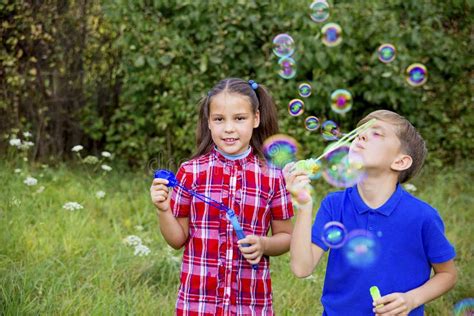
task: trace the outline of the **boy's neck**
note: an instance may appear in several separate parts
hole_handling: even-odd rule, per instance
[[[390,175],[384,174],[377,177],[369,176],[360,182],[357,186],[359,194],[364,202],[368,206],[372,209],[376,209],[380,207],[386,203],[390,198],[395,191],[398,181],[398,175]]]

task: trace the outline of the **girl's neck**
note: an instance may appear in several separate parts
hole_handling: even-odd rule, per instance
[[[249,155],[251,151],[251,147],[249,146],[247,150],[240,154],[232,155],[227,154],[220,150],[215,146],[216,151],[217,151],[227,159],[230,160],[236,160],[245,158]]]

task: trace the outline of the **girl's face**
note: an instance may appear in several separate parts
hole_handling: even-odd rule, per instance
[[[212,97],[210,105],[209,118],[208,124],[213,141],[219,150],[229,155],[236,155],[245,152],[248,148],[254,128],[258,127],[260,120],[258,111],[254,114],[252,110],[252,105],[247,97],[236,93],[230,93],[224,91]]]

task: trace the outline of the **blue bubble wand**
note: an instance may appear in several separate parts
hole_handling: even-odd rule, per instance
[[[239,240],[244,239],[246,236],[239,222],[238,217],[232,209],[226,206],[221,202],[219,202],[207,196],[203,195],[185,187],[179,183],[175,176],[173,172],[169,171],[170,170],[161,169],[154,172],[154,178],[160,178],[168,180],[167,187],[178,187],[195,197],[213,207],[226,212],[226,218],[230,221],[237,236]],[[252,264],[252,267],[255,271],[258,267],[258,264]],[[247,247],[251,245],[248,244],[242,244],[243,247]]]

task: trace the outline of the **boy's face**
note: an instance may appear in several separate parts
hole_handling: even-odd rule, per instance
[[[362,159],[365,168],[370,174],[370,171],[375,170],[379,172],[385,172],[390,170],[395,171],[401,171],[411,167],[411,157],[403,153],[401,149],[401,143],[396,133],[396,127],[392,124],[377,119],[377,122],[368,129],[359,135],[352,143],[350,148],[350,152],[359,155]]]
[[[214,144],[223,152],[230,155],[236,155],[245,152],[248,148],[254,128],[258,127],[259,123],[259,111],[255,115],[252,110],[252,105],[247,97],[234,93],[222,92],[212,97],[210,105],[209,118],[208,124]]]

